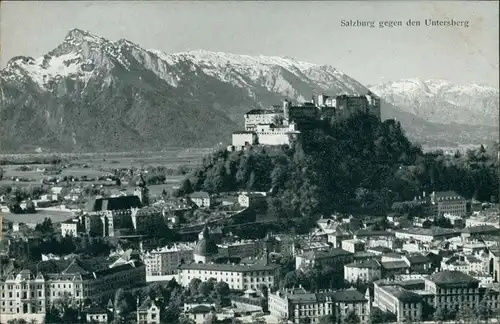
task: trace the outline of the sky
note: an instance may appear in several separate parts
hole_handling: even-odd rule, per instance
[[[0,15],[1,65],[2,69],[12,57],[20,55],[39,57],[59,45],[70,29],[79,28],[114,41],[124,38],[146,48],[172,53],[200,49],[238,54],[257,55],[286,56],[313,63],[331,65],[366,85],[405,78],[444,79],[458,84],[481,83],[499,87],[499,5],[497,1],[460,1],[356,1],[309,1],[244,1],[163,1],[96,1],[53,1],[34,2],[26,1],[2,1]],[[424,27],[424,19],[469,21],[469,27]],[[375,28],[342,26],[341,20],[376,21]],[[401,21],[404,26],[379,28],[380,21]],[[408,19],[422,21],[421,27],[406,27]]]

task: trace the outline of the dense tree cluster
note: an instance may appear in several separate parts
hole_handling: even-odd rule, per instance
[[[59,164],[64,162],[67,160],[57,155],[48,155],[42,156],[36,155],[18,155],[20,156],[5,157],[0,158],[0,165],[14,165],[37,164]]]
[[[454,190],[465,197],[485,201],[495,200],[498,195],[498,161],[483,148],[464,154],[446,155],[441,152],[426,153],[408,140],[399,122],[388,120],[381,122],[372,116],[363,114],[354,116],[344,121],[331,124],[322,121],[303,131],[300,140],[291,147],[253,147],[248,150],[233,152],[222,150],[215,152],[204,159],[202,165],[183,181],[179,190],[181,194],[199,190],[211,192],[222,192],[238,190],[273,191],[268,203],[268,213],[277,218],[295,225],[299,222],[307,222],[323,214],[329,215],[334,212],[365,213],[385,215],[397,201],[411,201],[416,196],[421,196],[423,192]],[[393,206],[402,209],[414,209],[417,214],[420,209],[413,206]]]

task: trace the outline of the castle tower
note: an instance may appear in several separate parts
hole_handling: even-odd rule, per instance
[[[288,124],[290,117],[290,103],[286,98],[283,102],[283,111],[284,121]]]

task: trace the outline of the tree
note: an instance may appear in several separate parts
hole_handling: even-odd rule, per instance
[[[215,285],[215,289],[217,293],[221,296],[226,297],[229,295],[230,291],[229,285],[225,282],[224,281],[220,281]]]
[[[45,323],[63,323],[60,312],[56,307],[52,306],[47,308],[45,318]]]
[[[25,320],[21,318],[22,319],[15,319],[7,321],[7,324],[27,324],[29,323]]]
[[[300,319],[299,324],[311,324],[312,322],[312,320],[308,317],[304,317]]]
[[[446,319],[446,311],[442,308],[437,308],[435,311],[433,316],[434,320],[435,321],[440,323]]]
[[[195,296],[198,294],[198,290],[200,285],[202,282],[201,280],[197,278],[192,278],[190,282],[188,288],[191,296]]]
[[[489,303],[491,300],[492,296],[490,290],[487,290],[483,296],[481,301],[476,310],[475,309],[475,314],[480,320],[484,321],[488,321],[490,317],[491,317],[493,312],[491,308],[489,307]],[[470,315],[474,315],[473,314],[472,310],[469,310]]]
[[[344,318],[344,323],[349,324],[356,324],[360,323],[360,320],[358,316],[354,311],[350,311],[347,315],[345,319]]]
[[[100,216],[96,215],[91,215],[89,220],[90,224],[88,231],[89,236],[94,237],[104,236],[103,235],[103,224],[101,219]]]
[[[380,309],[376,308],[375,308],[371,311],[370,316],[370,322],[371,324],[375,324],[384,323],[386,320],[384,314]]]
[[[37,224],[35,228],[35,230],[40,232],[44,234],[50,234],[54,233],[54,229],[52,221],[49,217],[46,217],[41,224]]]
[[[330,314],[332,315],[326,315],[319,318],[319,324],[336,324],[336,319],[334,314]]]
[[[118,288],[115,293],[114,304],[115,313],[118,318],[122,317],[129,311],[125,296],[125,292],[122,288]]]
[[[209,281],[205,281],[200,284],[198,288],[198,293],[205,296],[208,296],[213,289],[213,285],[211,285]]]

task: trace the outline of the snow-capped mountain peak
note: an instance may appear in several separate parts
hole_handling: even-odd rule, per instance
[[[486,125],[498,125],[499,94],[499,90],[491,86],[474,83],[463,85],[455,84],[446,80],[436,79],[424,80],[412,78],[386,82],[370,87],[371,91],[395,105],[407,111],[415,114],[429,121],[447,124],[450,123],[456,123]]]
[[[76,28],[70,30],[66,36],[64,41],[67,42],[75,44],[83,42],[85,42],[104,43],[108,41],[102,37],[93,34],[85,30],[84,30]]]

